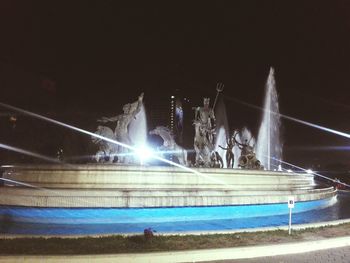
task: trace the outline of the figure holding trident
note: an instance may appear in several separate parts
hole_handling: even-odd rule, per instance
[[[202,131],[204,131],[205,135],[207,138],[210,144],[209,149],[213,150],[214,141],[215,125],[215,116],[214,111],[217,100],[219,93],[223,91],[224,86],[222,83],[218,83],[216,87],[217,92],[215,100],[213,106],[213,108],[210,108],[209,103],[210,105],[210,99],[208,98],[203,98],[203,106],[201,107],[197,107],[191,108],[196,111],[195,112],[195,121],[197,121],[200,123],[200,127]]]

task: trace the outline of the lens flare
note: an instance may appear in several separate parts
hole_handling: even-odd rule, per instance
[[[146,145],[143,145],[136,147],[135,153],[138,158],[139,158],[140,162],[142,165],[146,163],[148,160],[152,159],[153,151]]]
[[[234,101],[243,105],[260,110],[265,111],[272,114],[279,114],[282,118],[296,122],[307,126],[311,127],[327,132],[341,136],[346,138],[350,138],[350,134],[339,131],[326,127],[316,124],[302,120],[286,115],[263,109],[263,108],[257,106],[240,100],[230,97],[226,96],[229,100]]]
[[[306,173],[311,174],[315,173],[310,169],[308,169],[307,168]]]
[[[293,147],[292,147],[287,148],[291,151],[348,151],[350,150],[350,146],[295,146]]]
[[[105,141],[119,145],[128,149],[136,153],[137,148],[103,136],[96,134],[74,126],[43,116],[29,111],[0,102],[0,106],[33,117],[42,120],[70,129],[74,130],[83,134],[98,138]],[[212,177],[208,176],[188,167],[179,164],[166,159],[154,154],[151,154],[151,158],[153,158],[168,164],[175,166],[192,173],[200,176],[217,183],[220,184],[226,185],[226,183],[222,181]]]
[[[1,148],[12,151],[23,154],[37,158],[47,161],[55,163],[63,163],[57,159],[48,157],[43,155],[26,150],[22,149],[12,146],[6,144],[0,143],[0,148]]]
[[[334,182],[336,182],[343,185],[347,187],[350,187],[350,185],[342,182],[340,182],[336,180],[326,176],[320,174],[316,172],[309,169],[306,169],[296,165],[286,162],[287,161],[277,160],[280,161],[282,163],[286,164],[290,166],[298,169],[303,171],[304,172],[315,175],[324,179]],[[276,158],[270,157],[274,159]],[[289,171],[288,169],[287,171]]]

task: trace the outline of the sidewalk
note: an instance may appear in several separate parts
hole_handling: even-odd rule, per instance
[[[345,247],[335,248],[297,254],[284,255],[268,257],[253,258],[247,259],[239,259],[214,261],[210,261],[210,263],[329,263],[349,263],[350,253],[350,246]],[[202,263],[208,263],[207,261]]]

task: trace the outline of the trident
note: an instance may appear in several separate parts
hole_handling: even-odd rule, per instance
[[[218,97],[219,93],[223,91],[224,87],[224,84],[219,82],[218,84],[217,82],[216,89],[217,93],[214,101],[213,108],[214,110],[215,108],[215,107]]]

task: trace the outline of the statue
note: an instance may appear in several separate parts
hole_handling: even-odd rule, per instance
[[[212,152],[211,157],[211,162],[210,167],[215,168],[223,168],[224,164],[223,165],[223,161],[220,155],[217,151],[213,151],[215,152]]]
[[[153,130],[148,133],[152,135],[156,135],[160,136],[163,140],[163,144],[159,149],[173,152],[173,156],[175,156],[178,160],[180,164],[184,166],[188,166],[187,155],[187,151],[176,143],[174,139],[174,136],[170,129],[166,127],[162,126],[158,126]]]
[[[239,167],[245,168],[248,169],[262,169],[262,167],[259,160],[256,157],[253,147],[249,145],[249,143],[247,139],[246,138],[245,143],[241,143],[237,141],[235,137],[237,133],[236,133],[233,138],[235,142],[238,146],[241,151],[241,155],[239,158],[238,162]]]
[[[195,130],[194,146],[196,153],[196,160],[195,165],[198,166],[210,167],[211,161],[211,153],[214,147],[213,147],[215,127],[215,118],[213,109],[209,107],[210,98],[203,98],[203,107],[194,107],[195,113],[195,118],[194,122]]]
[[[212,156],[212,153],[214,149],[215,121],[214,109],[220,92],[222,92],[224,87],[223,83],[217,83],[216,89],[217,91],[216,97],[214,103],[213,108],[209,107],[210,102],[210,98],[203,98],[203,107],[196,107],[192,108],[195,112],[195,117],[194,121],[195,131],[194,146],[196,153],[196,159],[195,166],[211,167],[213,162],[219,162],[219,156],[222,161],[220,156],[214,152]]]
[[[226,158],[227,168],[233,168],[234,166],[234,155],[232,150],[235,145],[235,143],[234,138],[230,138],[232,139],[227,139],[227,147],[222,147],[220,144],[219,146],[221,149],[226,150]]]
[[[95,158],[96,162],[104,162],[107,157],[109,162],[109,163],[113,163],[116,155],[120,146],[116,144],[102,139],[94,136],[92,136],[92,142],[98,145],[99,149],[97,153],[95,154]],[[104,126],[98,126],[97,130],[95,134],[114,140],[116,140],[115,136],[111,128]]]
[[[215,117],[213,109],[209,107],[210,99],[208,98],[203,98],[203,107],[194,107],[195,113],[195,121],[197,121],[200,123],[202,131],[204,132],[206,137],[207,137],[211,150],[213,147],[214,136],[215,126]]]
[[[207,136],[206,135],[206,130],[203,126],[199,120],[193,122],[195,128],[194,147],[196,154],[195,166],[199,167],[200,166],[206,167],[210,167],[211,161],[211,144],[210,144]]]
[[[113,117],[103,117],[98,121],[103,123],[112,122],[117,122],[114,132],[114,136],[116,141],[129,145],[133,144],[132,143],[129,136],[129,132],[128,128],[130,123],[140,111],[141,109],[144,94],[142,93],[138,98],[137,102],[125,104],[123,107],[123,113]],[[130,151],[127,148],[119,146],[117,149],[119,155],[118,160],[119,163],[124,163],[129,162],[129,158],[125,155]]]

